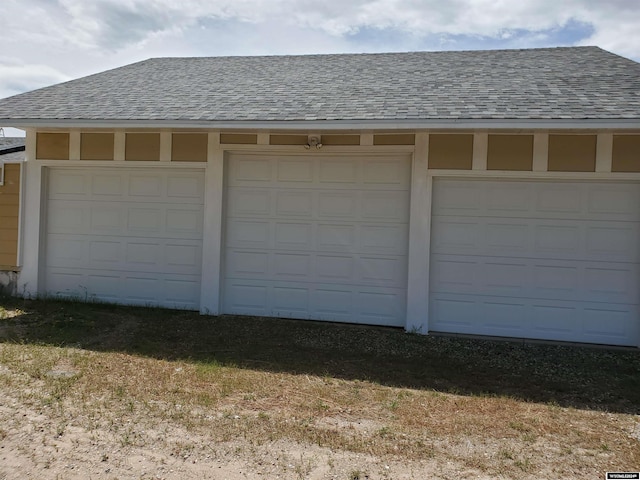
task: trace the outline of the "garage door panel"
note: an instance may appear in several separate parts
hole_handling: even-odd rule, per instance
[[[204,195],[204,185],[203,176],[183,175],[177,173],[167,178],[167,191],[166,198],[171,199],[172,202],[175,201],[183,200],[187,202],[201,203]]]
[[[281,192],[276,192],[276,198],[275,217],[296,217],[309,218],[313,213],[314,198],[312,192],[304,191],[285,191]],[[266,210],[263,214],[269,214],[270,210]]]
[[[533,191],[527,184],[515,183],[502,188],[488,189],[474,194],[473,198],[477,199],[484,193],[486,196],[486,204],[487,212],[496,214],[500,216],[508,215],[509,216],[518,216],[529,213],[532,207]]]
[[[384,191],[382,192],[363,192],[362,199],[362,218],[367,222],[378,221],[388,223],[405,223],[408,221],[409,203],[409,198],[403,191]]]
[[[639,337],[640,273],[640,185],[576,182],[435,180],[434,187],[430,279],[430,328],[439,331],[625,345],[637,345]],[[525,213],[523,203],[527,198],[535,200]],[[471,215],[473,199],[480,200]],[[518,206],[512,211],[508,207],[512,201]],[[513,211],[523,212],[523,217],[516,216]]]
[[[91,177],[91,192],[94,196],[98,196],[102,198],[106,198],[119,199],[125,192],[126,188],[124,176],[119,174],[96,174]]]
[[[265,189],[256,189],[241,187],[229,192],[227,199],[227,214],[233,218],[238,217],[260,215],[269,215],[271,211],[271,199],[272,191]]]
[[[588,191],[588,213],[599,219],[608,220],[616,220],[630,222],[640,222],[640,211],[637,207],[640,203],[640,193],[634,185],[605,184],[594,186]]]
[[[91,215],[89,206],[85,204],[79,206],[76,202],[62,201],[50,201],[49,206],[47,222],[48,231],[54,233],[83,233],[89,229]]]
[[[316,235],[314,232],[314,226],[310,223],[273,222],[273,229],[275,233],[273,248],[285,250],[306,250],[313,246]],[[264,247],[270,247],[270,244]]]
[[[349,159],[338,160],[326,159],[319,163],[318,172],[318,178],[319,182],[324,184],[329,183],[348,183],[355,184],[358,180],[358,174],[359,166],[358,162]]]
[[[303,159],[289,159],[281,158],[276,161],[276,177],[277,181],[285,184],[289,182],[302,183],[310,183],[314,181],[314,164]]]
[[[48,189],[49,198],[54,198],[72,200],[77,200],[85,198],[90,192],[90,185],[89,174],[76,172],[70,173],[65,170],[53,170],[49,172]]]
[[[584,185],[577,183],[549,183],[536,185],[536,197],[535,212],[547,214],[552,213],[561,214],[570,218],[578,218],[582,212],[584,203]]]
[[[608,307],[598,304],[580,304],[558,301],[542,301],[535,299],[523,299],[520,303],[503,301],[500,297],[439,295],[432,299],[430,312],[433,320],[430,325],[430,329],[435,332],[450,332],[496,336],[519,337],[564,341],[572,341],[618,345],[629,345],[629,339],[637,338],[638,332],[637,319],[638,307],[618,305]]]
[[[228,186],[251,186],[258,187],[272,181],[274,166],[273,162],[266,161],[259,156],[251,156],[247,157],[236,157],[234,160],[234,169],[229,169],[228,180]]]
[[[332,218],[338,218],[346,220],[357,220],[359,215],[358,207],[359,199],[358,192],[342,192],[338,193],[334,191],[321,191],[317,193],[318,200],[317,215],[319,219]]]
[[[159,174],[143,173],[133,173],[128,178],[128,192],[130,197],[142,197],[143,199],[148,197],[157,198],[161,197],[165,186],[164,184],[165,180],[164,176]]]
[[[432,252],[436,254],[471,254],[509,256],[525,256],[535,258],[548,258],[603,261],[608,262],[625,261],[640,262],[640,223],[601,221],[587,222],[581,220],[540,219],[532,218],[523,223],[523,219],[511,218],[503,219],[461,216],[449,217],[435,214],[432,220]]]
[[[203,175],[201,171],[162,170],[151,172],[121,167],[116,169],[74,170],[63,168],[50,170],[48,197],[45,282],[47,291],[51,294],[124,303],[198,309],[202,247],[203,187]],[[84,197],[79,201],[70,197],[80,191],[80,182]]]
[[[370,184],[381,185],[390,188],[396,188],[405,189],[410,177],[410,167],[408,162],[400,162],[394,159],[378,159],[373,158],[369,159],[363,159],[362,167],[363,171],[363,184]]]
[[[349,224],[319,224],[317,227],[317,248],[319,251],[342,252],[350,252],[356,250],[356,226]]]
[[[409,186],[410,163],[407,158],[350,156],[342,158],[312,155],[281,157],[233,155],[228,162],[228,209],[226,214],[223,307],[226,313],[269,315],[395,325],[404,323],[404,305],[406,298]],[[249,163],[262,161],[264,174],[253,178],[245,171]]]
[[[241,220],[233,219],[227,223],[227,237],[230,244],[240,248],[268,248],[271,246],[270,223],[265,221]]]

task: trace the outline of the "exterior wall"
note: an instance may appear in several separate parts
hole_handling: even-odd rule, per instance
[[[612,163],[612,172],[640,172],[640,135],[614,135],[613,138]]]
[[[160,158],[160,133],[126,133],[125,148],[125,161],[158,161]]]
[[[81,139],[80,160],[114,160],[114,133],[94,133],[88,132],[81,134]]]
[[[207,158],[207,151],[208,135],[205,133],[172,133],[171,158],[172,161],[189,161],[206,162]]]
[[[0,188],[0,270],[15,270],[18,265],[19,209],[20,193],[20,185],[21,181],[19,164],[5,164],[2,168],[4,168],[4,183]]]
[[[533,161],[533,135],[498,135],[494,134],[488,136],[488,143],[487,166],[487,170],[504,170],[527,171],[532,171]]]
[[[261,130],[251,132],[217,131],[150,131],[115,129],[111,132],[88,130],[63,132],[30,131],[27,143],[28,157],[26,198],[29,204],[25,212],[24,248],[31,253],[20,276],[19,289],[26,288],[29,293],[38,293],[38,252],[31,254],[37,245],[41,219],[43,214],[41,192],[46,180],[46,167],[59,164],[60,159],[73,166],[119,165],[150,169],[159,164],[178,169],[199,164],[205,173],[205,233],[203,255],[201,311],[213,314],[219,313],[224,193],[225,159],[229,152],[264,152],[270,154],[304,154],[309,135],[320,136],[322,155],[336,154],[347,160],[349,154],[382,154],[405,152],[413,155],[412,167],[408,272],[407,329],[424,333],[430,330],[424,306],[428,304],[431,196],[433,179],[439,177],[572,180],[640,181],[640,130],[619,132],[611,131],[466,131],[444,130],[403,133],[338,131],[272,132]],[[96,162],[98,156],[110,157]],[[110,145],[112,138],[113,156]]]

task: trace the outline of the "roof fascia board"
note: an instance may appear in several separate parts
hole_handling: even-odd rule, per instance
[[[323,130],[360,130],[453,129],[636,129],[640,128],[640,117],[631,119],[587,119],[583,120],[565,119],[507,119],[485,120],[464,119],[458,120],[333,120],[281,121],[207,121],[117,120],[49,120],[27,119],[22,120],[0,119],[0,124],[12,125],[16,128],[149,128],[238,129],[271,129],[304,130],[316,129]]]

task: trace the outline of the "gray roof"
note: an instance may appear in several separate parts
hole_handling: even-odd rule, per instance
[[[0,163],[5,163],[19,162],[25,159],[25,137],[0,137]],[[12,151],[16,148],[21,148],[21,151]]]
[[[17,147],[25,147],[25,137],[0,137],[0,152],[6,149],[9,149]]]
[[[242,57],[156,58],[0,100],[0,123],[19,125],[22,121],[95,121],[218,122],[251,121],[255,122],[324,120],[329,121],[388,121],[551,119],[557,120],[618,119],[640,119],[640,64],[595,47],[565,47],[559,48],[516,50]]]

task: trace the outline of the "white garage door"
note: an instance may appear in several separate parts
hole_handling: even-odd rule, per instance
[[[253,155],[236,155],[229,158],[224,259],[225,273],[223,292],[223,308],[226,313],[289,317],[399,326],[405,323],[410,168],[409,157],[346,156],[342,157],[311,155],[276,157]]]
[[[199,308],[203,210],[203,172],[195,170],[114,168],[108,169],[87,168],[83,169],[52,168],[49,172],[47,200],[48,210],[46,236],[46,289],[49,294],[141,305],[157,305],[176,308],[195,309]]]
[[[638,345],[640,316],[640,185],[615,183],[440,180],[434,181],[430,294],[430,329],[436,331],[625,345]]]

